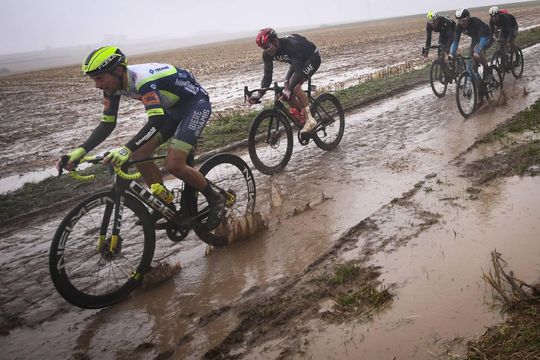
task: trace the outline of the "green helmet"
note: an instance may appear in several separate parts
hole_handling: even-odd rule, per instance
[[[114,70],[119,65],[127,66],[127,61],[126,57],[118,47],[110,46],[104,46],[93,51],[88,55],[82,66],[82,70],[85,75],[94,75]]]
[[[430,10],[427,14],[427,20],[429,23],[433,23],[439,16],[437,12],[435,11]]]

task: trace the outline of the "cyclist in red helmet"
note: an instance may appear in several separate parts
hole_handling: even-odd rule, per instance
[[[292,112],[295,109],[301,112],[306,121],[300,133],[308,133],[316,126],[317,122],[312,116],[309,107],[309,102],[306,93],[301,89],[301,85],[313,75],[320,66],[321,60],[317,47],[303,36],[296,34],[287,35],[279,38],[273,28],[265,28],[260,31],[256,38],[256,42],[259,47],[263,49],[264,75],[260,87],[265,88],[269,87],[272,81],[273,69],[273,61],[280,61],[290,64],[289,70],[285,78],[285,85],[282,93],[281,98],[289,103]],[[265,92],[256,92],[247,100],[252,104],[258,102]]]

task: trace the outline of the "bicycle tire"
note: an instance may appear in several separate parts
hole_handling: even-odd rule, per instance
[[[490,105],[495,106],[499,104],[502,96],[503,82],[503,78],[499,69],[496,65],[490,65],[488,68],[491,74],[485,81],[486,85],[486,98]]]
[[[430,83],[432,90],[436,97],[440,98],[444,97],[447,90],[448,81],[445,69],[445,65],[442,60],[437,59],[432,62],[430,69]],[[437,84],[442,84],[442,88],[438,89]]]
[[[503,56],[501,51],[499,50],[498,50],[492,55],[491,64],[492,65],[498,66],[496,67],[501,70],[503,81],[507,71],[504,69],[503,64]]]
[[[226,205],[226,217],[240,218],[253,213],[255,208],[256,198],[256,188],[254,176],[248,164],[242,159],[235,155],[227,153],[222,153],[213,156],[204,162],[199,171],[209,180],[220,188],[224,190],[235,194],[235,201],[229,205]],[[207,244],[218,247],[222,247],[228,245],[228,240],[226,236],[220,234],[215,230],[208,230],[203,221],[199,226],[195,226],[194,230],[198,237]],[[209,207],[204,196],[198,191],[195,197],[190,199],[195,201],[191,208],[195,208],[195,213],[197,213]]]
[[[511,71],[513,75],[516,79],[520,78],[522,76],[524,67],[524,61],[523,54],[521,48],[520,48],[516,46],[515,52],[512,56],[512,60]],[[517,66],[514,64],[518,64]]]
[[[266,109],[259,113],[253,121],[250,127],[248,138],[248,149],[251,160],[256,169],[267,175],[272,175],[284,169],[290,160],[293,149],[293,131],[286,116],[272,109]],[[281,144],[283,138],[287,144]]]
[[[345,118],[342,106],[338,99],[334,96],[328,93],[323,93],[316,98],[311,108],[312,115],[318,123],[316,132],[313,135],[313,139],[316,145],[323,150],[331,150],[336,148],[343,138],[345,125]],[[335,126],[336,122],[338,125],[337,131],[333,131]]]
[[[112,191],[104,191],[92,195],[79,203],[69,212],[58,227],[51,244],[49,254],[49,270],[52,281],[59,294],[70,303],[81,308],[95,309],[107,307],[124,299],[138,286],[151,264],[155,247],[155,230],[148,212],[140,202],[129,194],[123,195],[121,219],[120,246],[118,252],[113,254],[109,250],[110,238],[113,216],[110,212],[114,210],[114,195]],[[107,225],[109,239],[104,240],[104,246],[99,251],[97,244],[103,220],[109,210]]]
[[[473,78],[468,71],[463,71],[458,77],[456,84],[456,100],[458,109],[460,113],[464,118],[468,118],[476,109],[478,102],[478,95],[476,82]],[[467,106],[466,108],[464,100],[472,100],[472,106]]]

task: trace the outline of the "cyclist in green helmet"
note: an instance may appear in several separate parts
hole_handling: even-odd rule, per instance
[[[210,208],[206,226],[211,229],[220,223],[224,212],[225,198],[199,171],[191,166],[194,157],[193,152],[199,137],[211,114],[211,106],[207,92],[197,82],[191,73],[168,64],[152,63],[133,65],[128,66],[126,57],[119,48],[112,46],[104,46],[91,52],[82,65],[82,71],[94,81],[95,87],[103,91],[104,105],[102,120],[85,142],[59,160],[56,165],[59,171],[63,168],[69,170],[88,152],[104,141],[115,128],[121,95],[142,101],[149,119],[139,132],[122,147],[110,150],[103,161],[121,167],[129,158],[138,159],[148,158],[160,144],[171,139],[165,161],[166,170],[203,194],[207,198]],[[137,165],[147,185],[163,183],[161,172],[154,162],[145,162]]]

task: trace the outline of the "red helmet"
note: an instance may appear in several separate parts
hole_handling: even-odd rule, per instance
[[[260,31],[256,38],[256,42],[259,47],[264,48],[265,48],[272,39],[276,39],[277,38],[277,34],[274,29],[270,28],[265,28],[261,30]]]

